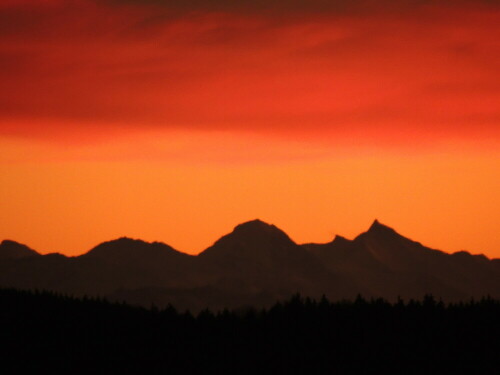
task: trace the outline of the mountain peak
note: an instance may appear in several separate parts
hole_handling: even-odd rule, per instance
[[[4,246],[21,245],[18,242],[11,240],[6,239],[4,240],[0,243],[0,246],[4,247]]]
[[[105,242],[103,243],[108,244],[147,244],[147,242],[143,240],[130,238],[130,237],[123,236],[116,239]]]
[[[389,233],[396,233],[394,229],[381,223],[376,219],[373,222],[367,232],[370,233],[378,233],[382,232]]]
[[[259,219],[255,219],[240,224],[236,226],[233,230],[234,232],[239,231],[271,231],[278,230],[276,229],[278,228],[271,224],[269,224]]]
[[[409,239],[403,236],[397,232],[392,228],[379,222],[378,220],[374,220],[374,221],[367,231],[357,236],[356,239],[366,239],[368,238],[381,240],[382,239],[385,241],[389,240],[392,241],[399,241],[403,240],[413,242]]]
[[[380,223],[378,220],[375,220],[368,230],[368,231],[359,235],[355,240],[360,241],[369,241],[373,253],[374,244],[378,244],[379,252],[382,251],[387,254],[391,254],[391,258],[394,253],[404,254],[408,254],[408,251],[414,254],[418,254],[423,247],[421,243],[412,240],[398,233],[392,228]]]
[[[41,255],[27,246],[11,240],[3,240],[0,245],[0,258],[6,259],[9,258],[13,259],[22,258]]]
[[[351,241],[344,237],[340,235],[336,235],[331,243],[332,244],[342,244],[351,242]]]
[[[245,222],[234,227],[233,231],[217,240],[212,246],[199,255],[203,256],[223,253],[232,255],[246,253],[265,253],[271,250],[297,246],[289,237],[286,233],[274,225],[266,223],[258,219]]]
[[[154,254],[182,254],[168,245],[163,243],[157,242],[150,243],[139,239],[134,239],[126,237],[121,237],[114,240],[104,242],[98,245],[82,256],[91,257],[105,258],[113,260],[128,258],[126,259],[135,259]]]
[[[230,235],[231,237],[246,238],[248,239],[253,238],[255,239],[260,238],[273,238],[287,241],[288,242],[292,242],[288,235],[280,229],[273,224],[269,224],[259,219],[248,221],[238,225],[234,228],[232,233]]]

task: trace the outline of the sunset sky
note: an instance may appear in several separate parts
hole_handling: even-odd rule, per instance
[[[350,238],[367,229],[375,218],[425,245],[449,252],[464,250],[500,258],[500,3],[496,1],[282,0],[164,0],[0,0],[0,239],[18,240],[43,253],[81,254],[100,242],[123,236],[166,242],[180,251],[196,254],[241,222],[257,218],[278,226],[298,242],[330,242],[337,233]]]

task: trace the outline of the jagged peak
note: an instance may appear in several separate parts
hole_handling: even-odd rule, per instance
[[[355,238],[355,240],[358,240],[366,238],[375,238],[396,239],[400,240],[402,239],[406,240],[411,241],[411,240],[403,236],[397,232],[392,228],[382,223],[376,219],[371,225],[367,231],[362,233]]]
[[[340,235],[335,235],[335,236],[332,242],[330,243],[334,244],[341,243],[351,242],[350,240]]]
[[[396,233],[396,231],[392,228],[386,225],[379,222],[378,219],[375,219],[369,228],[367,232],[369,233],[378,232],[385,232]]]

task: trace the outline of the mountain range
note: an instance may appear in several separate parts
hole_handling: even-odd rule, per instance
[[[359,294],[365,297],[383,298],[393,301],[397,299],[420,299],[427,293],[447,301],[456,301],[487,296],[500,299],[500,259],[489,259],[483,255],[475,255],[462,251],[451,254],[426,247],[399,234],[393,229],[375,220],[368,230],[351,240],[338,236],[331,242],[324,244],[295,244],[284,231],[257,219],[239,225],[197,256],[182,253],[163,243],[121,238],[100,244],[83,255],[70,257],[55,253],[42,255],[26,246],[10,240],[4,240],[0,245],[0,287],[12,287],[22,289],[43,289],[79,296],[100,296],[115,301],[121,301],[148,306],[164,306],[169,303],[179,309],[198,311],[207,307],[213,309],[267,306],[296,293],[316,298],[326,295],[330,300],[353,299]]]

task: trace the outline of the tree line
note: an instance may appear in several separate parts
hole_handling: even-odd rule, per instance
[[[2,344],[0,367],[11,372],[49,370],[53,373],[87,373],[94,371],[111,374],[135,373],[139,374],[160,373],[199,374],[203,373],[260,374],[264,373],[343,374],[463,374],[497,373],[499,368],[500,301],[487,298],[447,304],[428,295],[421,300],[398,301],[390,303],[382,299],[365,299],[360,296],[353,300],[329,301],[326,297],[316,300],[296,295],[267,309],[244,308],[214,312],[205,310],[197,314],[176,310],[173,306],[145,308],[93,298],[78,298],[42,291],[24,291],[0,288],[0,330]]]

